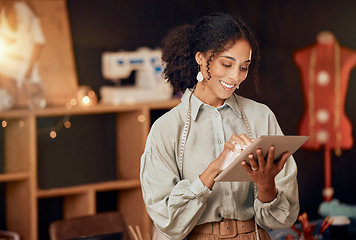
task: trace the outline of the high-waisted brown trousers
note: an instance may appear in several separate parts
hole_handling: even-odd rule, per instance
[[[224,221],[219,222],[207,223],[200,225],[196,226],[192,231],[187,237],[188,240],[257,240],[255,228],[255,223],[253,219],[245,221],[241,221],[226,219],[222,220]],[[259,239],[262,240],[271,240],[271,239],[267,232],[263,228],[258,227]]]

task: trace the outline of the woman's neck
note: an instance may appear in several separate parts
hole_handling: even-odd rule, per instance
[[[212,106],[217,107],[221,106],[226,101],[223,99],[221,99],[215,96],[214,95],[214,94],[210,92],[206,89],[202,87],[197,87],[194,91],[194,95],[204,103]]]

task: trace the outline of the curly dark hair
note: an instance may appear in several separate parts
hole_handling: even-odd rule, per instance
[[[253,33],[241,19],[235,19],[228,14],[220,13],[213,13],[199,19],[195,25],[186,24],[173,28],[163,40],[162,53],[162,60],[164,64],[164,68],[163,75],[174,88],[178,92],[183,92],[187,88],[193,88],[196,84],[196,76],[199,70],[198,66],[194,57],[198,51],[205,54],[209,51],[213,51],[207,62],[208,75],[208,81],[210,78],[209,65],[215,55],[227,50],[233,46],[235,42],[241,39],[246,39],[250,43],[252,50],[252,61],[250,66],[257,92],[258,80],[259,82],[258,72],[260,57],[258,44]]]

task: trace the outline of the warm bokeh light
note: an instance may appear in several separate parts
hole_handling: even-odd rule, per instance
[[[89,98],[92,98],[90,99],[95,98],[96,98],[96,95],[94,91],[89,91],[88,94]]]
[[[97,97],[95,93],[89,86],[83,85],[84,86],[80,86],[77,93],[77,100],[79,105],[82,106],[89,107],[87,106],[92,106],[96,105],[97,101]]]
[[[69,110],[70,109],[72,109],[73,105],[72,106],[71,102],[67,102],[65,105],[65,108]]]
[[[20,128],[24,127],[25,126],[25,122],[22,120],[20,120],[19,123],[18,123]]]
[[[50,136],[52,139],[56,138],[57,134],[56,132],[52,130],[50,133]]]
[[[65,128],[70,128],[71,126],[71,122],[69,121],[65,121],[64,124]]]
[[[2,126],[3,128],[7,127],[7,121],[5,120],[2,121]]]
[[[143,122],[145,121],[145,116],[141,114],[141,115],[138,116],[138,121],[142,123]]]
[[[72,98],[70,102],[72,106],[75,106],[77,104],[77,100],[74,98]]]
[[[90,99],[89,96],[85,96],[82,98],[82,102],[84,105],[88,105],[90,103]]]

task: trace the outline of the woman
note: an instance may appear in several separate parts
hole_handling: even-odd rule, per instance
[[[257,44],[251,32],[243,22],[228,15],[218,13],[201,18],[194,26],[188,25],[179,26],[170,32],[164,41],[162,60],[165,64],[164,75],[177,91],[185,91],[180,104],[164,115],[153,124],[146,143],[146,148],[141,160],[141,181],[144,201],[148,212],[157,228],[170,239],[208,239],[228,238],[233,239],[270,239],[265,229],[288,227],[295,222],[299,209],[296,165],[292,156],[286,152],[277,164],[273,163],[274,147],[270,148],[266,161],[258,149],[258,159],[250,158],[250,165],[243,161],[243,165],[253,182],[214,182],[214,178],[248,145],[259,135],[283,135],[272,111],[267,106],[239,96],[233,93],[246,78],[250,67],[256,72],[259,58]]]

